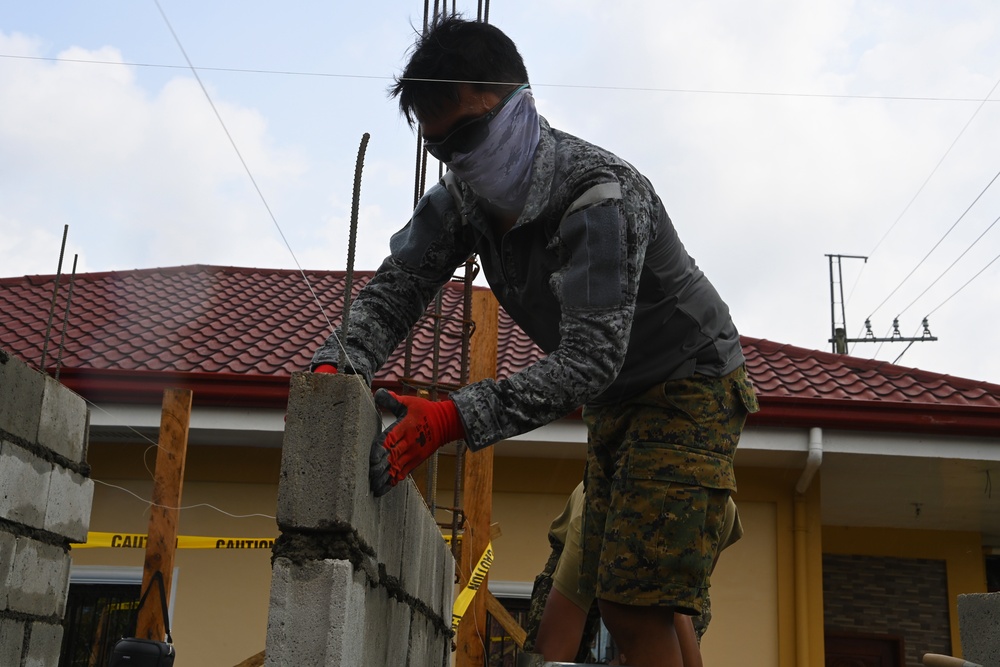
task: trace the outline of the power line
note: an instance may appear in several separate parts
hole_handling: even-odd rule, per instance
[[[903,279],[876,308],[872,310],[869,318],[873,316],[902,286],[911,277],[927,259],[940,245],[992,185],[1000,176],[999,170],[990,181],[945,233]]]
[[[928,313],[928,317],[942,307],[949,301],[989,268],[994,263],[1000,260],[1000,255],[997,255],[978,272],[974,275],[963,285]]]
[[[953,262],[912,301],[905,308],[900,311],[898,315],[901,315],[912,306],[923,296],[961,260],[1000,220],[999,216],[956,258]]]
[[[615,91],[715,95],[834,99],[845,99],[922,102],[994,103],[1000,100],[962,97],[873,95],[818,93],[804,93],[769,91],[729,90],[643,86],[632,86],[531,82],[533,87]],[[190,71],[241,73],[287,76],[395,81],[395,77],[386,75],[372,75],[289,70],[181,65],[36,56],[13,54],[0,54],[0,58],[101,65],[138,67],[160,69],[176,69]],[[451,83],[483,83],[473,81],[453,80],[440,80]]]
[[[980,103],[958,134],[935,165],[914,195],[873,248],[867,255],[872,256],[878,248],[888,236],[907,212],[947,157],[968,128],[972,122],[1000,84],[1000,79],[998,79],[984,99]]]
[[[997,255],[960,287],[937,306],[924,316],[922,325],[926,331],[928,318],[947,303],[987,270],[992,264],[1000,260],[1000,255]],[[893,362],[895,365],[910,347],[909,344],[898,357]],[[917,334],[915,330],[914,336]],[[919,331],[920,327],[916,330]]]

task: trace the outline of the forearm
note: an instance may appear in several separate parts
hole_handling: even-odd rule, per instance
[[[563,336],[559,347],[551,354],[524,370],[500,381],[488,379],[463,388],[449,395],[457,405],[466,433],[466,441],[471,450],[478,450],[502,440],[528,431],[567,415],[601,393],[616,377],[623,361],[627,344],[627,332],[631,324],[632,309],[626,308],[579,315],[563,327]]]

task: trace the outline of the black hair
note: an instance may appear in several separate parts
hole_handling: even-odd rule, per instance
[[[418,37],[403,73],[395,78],[395,83],[389,90],[390,97],[398,97],[401,111],[412,128],[416,115],[437,113],[450,101],[457,103],[459,99],[459,84],[470,84],[474,89],[492,92],[502,97],[520,85],[528,83],[528,75],[521,56],[512,40],[498,28],[487,23],[466,20],[457,14],[442,17],[429,27],[426,33]]]

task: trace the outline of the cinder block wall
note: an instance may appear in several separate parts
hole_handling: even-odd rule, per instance
[[[454,562],[436,524],[415,486],[408,480],[377,500],[369,492],[368,467],[369,445],[381,426],[369,389],[357,376],[302,373],[292,375],[282,456],[277,515],[280,532],[272,557],[272,581],[266,648],[267,667],[311,665],[342,666],[377,665],[441,667],[450,663],[451,643],[450,619],[454,586]]]
[[[54,666],[58,664],[63,631],[62,623],[68,591],[70,566],[69,543],[86,541],[93,498],[93,485],[86,460],[89,412],[83,399],[51,378],[36,371],[0,349],[0,581],[0,663],[3,667]]]

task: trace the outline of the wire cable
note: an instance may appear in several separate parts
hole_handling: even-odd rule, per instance
[[[175,42],[208,102],[213,112],[244,169],[273,224],[290,254],[329,327],[333,331],[333,325],[322,306],[305,272],[302,268],[294,252],[254,176],[204,84],[173,27],[161,6],[159,0],[153,0]]]
[[[261,513],[237,514],[228,512],[208,503],[200,503],[176,507],[169,506],[152,502],[124,487],[99,480],[94,478],[95,483],[111,488],[122,491],[141,501],[150,507],[156,507],[169,510],[177,511],[204,508],[210,509],[232,518],[242,519],[243,518],[265,518],[275,520],[274,516]]]
[[[939,281],[984,237],[1000,220],[999,216],[950,264],[947,268],[904,308],[898,313],[897,317],[902,315],[933,287]]]
[[[834,99],[877,100],[892,101],[974,103],[996,103],[1000,100],[986,100],[976,97],[966,97],[840,94],[826,93],[803,93],[772,91],[736,90],[609,85],[532,82],[534,88],[555,88],[609,91],[672,93],[685,94]],[[308,77],[395,81],[397,77],[385,75],[373,75],[248,68],[174,65],[125,61],[111,61],[57,57],[32,56],[16,54],[0,54],[0,58],[103,65],[186,70]],[[421,81],[437,81],[447,83],[485,83],[476,81],[457,79],[446,79],[434,80],[413,78],[400,80]],[[491,82],[499,84],[508,84],[511,82]]]
[[[929,312],[926,317],[928,317],[945,305],[949,301],[983,273],[994,263],[1000,260],[1000,255],[997,255],[957,290]]]
[[[353,373],[357,374],[356,369],[348,356],[341,340],[336,335],[335,329],[308,277],[301,265],[255,178],[202,80],[187,53],[183,45],[160,4],[159,0],[153,0],[162,18],[197,82],[252,184],[285,246],[288,250],[305,284],[328,326],[331,333],[341,350],[342,358],[346,359]],[[374,403],[374,399],[369,395],[370,404],[376,415],[380,417],[380,413]]]
[[[214,505],[203,503],[175,508],[157,504],[139,496],[133,492],[120,486],[94,478],[90,478],[97,484],[121,490],[136,498],[149,507],[157,506],[165,509],[178,510],[191,509],[205,507],[216,511],[224,515],[234,518],[242,518],[259,517],[272,519],[276,517],[264,514],[235,514],[222,509]],[[139,439],[150,444],[143,452],[143,463],[152,481],[154,474],[150,468],[146,457],[150,451],[160,447],[159,443],[153,440],[132,426],[125,425],[125,428],[135,434]],[[112,417],[119,421],[124,421],[117,417],[110,411],[88,399],[84,398],[85,403],[90,407]]]
[[[1000,171],[998,171],[984,188],[945,233],[903,279],[876,308],[870,312],[869,319],[906,283],[927,259],[940,245],[955,228],[979,200],[1000,176]]]
[[[1000,79],[998,79],[989,92],[982,100],[958,134],[935,165],[931,171],[919,187],[917,191],[880,239],[868,254],[869,257],[873,255],[907,212],[945,160],[986,103],[1000,84]]]

